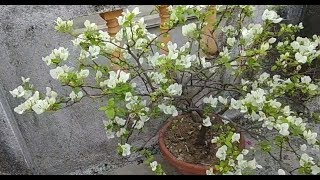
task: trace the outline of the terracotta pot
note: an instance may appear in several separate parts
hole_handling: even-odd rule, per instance
[[[165,144],[164,137],[165,137],[165,133],[170,125],[174,119],[179,119],[184,115],[179,115],[181,116],[172,117],[168,119],[168,123],[167,123],[160,129],[159,134],[159,140],[158,138],[161,153],[165,160],[171,165],[179,172],[184,175],[205,175],[207,170],[209,169],[209,166],[202,165],[198,164],[193,164],[182,161],[177,159],[168,149]],[[244,136],[242,132],[240,132],[240,143],[239,147],[241,150],[244,149],[245,145],[245,140]]]

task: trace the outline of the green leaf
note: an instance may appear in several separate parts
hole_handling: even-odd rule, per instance
[[[275,64],[273,67],[272,65],[271,71],[275,71],[277,68],[277,66]]]
[[[226,141],[225,144],[229,147],[231,148],[232,146],[233,145],[229,142],[231,141]]]
[[[108,109],[105,111],[106,115],[109,119],[113,119],[115,116],[115,110],[113,108],[111,109],[112,108]]]
[[[104,111],[105,111],[109,108],[107,106],[103,106],[99,108],[99,110]]]
[[[261,149],[262,151],[266,152],[270,152],[271,150],[271,146],[269,142],[265,141],[264,141],[260,143]]]
[[[115,106],[115,103],[114,98],[112,98],[108,100],[108,107],[110,107],[110,108]]]

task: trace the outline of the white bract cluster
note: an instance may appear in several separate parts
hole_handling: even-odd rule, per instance
[[[73,25],[73,21],[72,20],[64,21],[59,17],[58,17],[56,21],[56,25],[55,28],[57,31],[64,32],[71,32],[72,30]]]
[[[59,78],[68,76],[68,73],[72,71],[74,69],[66,65],[63,66],[59,67],[61,66],[59,66],[54,69],[51,69],[49,73],[50,73],[50,74],[53,79],[57,79],[58,80]]]
[[[266,9],[263,14],[262,16],[262,20],[266,21],[267,20],[271,21],[273,23],[279,23],[284,19],[280,17],[275,11]]]
[[[120,144],[118,144],[118,146],[122,156],[129,156],[131,153],[131,146],[128,144],[126,143],[122,145]]]
[[[100,82],[100,87],[108,86],[110,88],[115,88],[118,83],[125,83],[129,80],[130,76],[130,74],[120,70],[116,71],[118,72],[112,71],[110,71],[109,74],[109,79],[102,82]]]
[[[164,74],[156,72],[148,72],[147,75],[157,84],[165,83],[169,80],[167,79],[166,79]]]
[[[171,105],[168,105],[168,106],[164,104],[160,104],[159,103],[158,108],[164,112],[164,113],[169,115],[176,116],[178,115],[178,112],[175,106]]]
[[[24,102],[15,108],[14,109],[15,112],[19,114],[22,114],[26,111],[32,110],[37,114],[41,114],[50,108],[50,107],[56,103],[56,99],[58,95],[56,92],[52,91],[50,87],[47,87],[46,90],[46,95],[44,99],[40,99],[40,95],[38,91],[35,91],[34,94],[28,97],[25,102]]]
[[[182,35],[188,37],[194,37],[194,34],[197,28],[197,25],[195,23],[192,23],[182,26]]]
[[[243,27],[241,30],[242,39],[244,40],[245,47],[249,47],[254,41],[254,37],[261,34],[263,32],[263,28],[261,24],[249,24],[248,27]]]
[[[51,54],[47,56],[42,58],[42,59],[48,66],[52,64],[58,64],[62,61],[66,61],[69,55],[68,49],[67,49],[63,47],[59,47],[58,49],[54,49]]]
[[[83,95],[82,91],[80,91],[76,93],[73,91],[72,91],[69,96],[71,100],[71,101],[75,101],[80,100],[83,96]]]
[[[178,84],[179,83],[175,83],[171,85],[167,88],[167,92],[171,95],[173,96],[175,95],[180,96],[182,93],[182,85]]]

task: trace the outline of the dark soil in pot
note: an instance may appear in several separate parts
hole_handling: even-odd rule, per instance
[[[193,164],[206,165],[210,165],[215,162],[217,162],[217,159],[215,155],[217,150],[218,149],[216,145],[211,143],[211,139],[215,136],[218,136],[217,132],[214,132],[212,128],[207,131],[206,136],[207,140],[203,146],[196,145],[197,136],[201,127],[201,123],[195,123],[189,115],[184,115],[172,120],[172,123],[168,126],[167,131],[164,132],[164,141],[166,146],[171,153],[179,160],[189,163]]]

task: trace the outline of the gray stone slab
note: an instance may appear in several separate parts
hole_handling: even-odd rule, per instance
[[[16,120],[27,147],[37,170],[41,174],[61,174],[73,171],[82,167],[97,163],[106,160],[110,162],[115,161],[117,157],[115,150],[116,143],[107,139],[104,130],[102,120],[105,118],[103,113],[98,111],[99,103],[86,99],[83,104],[55,113],[37,116],[33,114],[20,115],[16,114],[12,115]],[[40,91],[44,91],[46,86],[53,86],[55,90],[61,93],[67,93],[66,89],[61,88],[56,81],[53,81],[49,74],[49,69],[40,58],[47,55],[55,48],[64,46],[72,51],[72,44],[70,41],[70,37],[56,32],[53,27],[57,16],[67,20],[75,17],[92,13],[94,8],[87,6],[59,6],[45,5],[27,6],[21,5],[19,6],[0,6],[0,56],[1,60],[0,73],[0,82],[4,88],[4,96],[6,96],[11,110],[18,105],[20,101],[11,97],[8,91],[13,89],[19,85],[21,76],[30,77],[32,82]],[[110,10],[119,6],[109,6]]]
[[[2,87],[0,83],[0,174],[30,174],[35,173],[35,170],[33,169],[34,165],[30,155],[23,138],[19,130],[11,109],[9,106],[5,96],[4,95]]]

